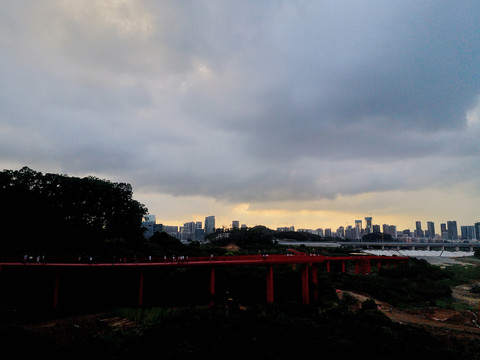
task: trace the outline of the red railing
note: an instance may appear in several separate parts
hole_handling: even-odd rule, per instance
[[[40,261],[6,261],[0,262],[0,274],[3,268],[14,267],[20,267],[33,269],[39,267],[54,269],[67,268],[101,267],[115,268],[134,267],[140,270],[140,274],[138,290],[138,305],[142,305],[144,284],[143,269],[150,267],[176,267],[205,266],[210,267],[210,296],[213,300],[215,293],[215,266],[222,266],[248,265],[257,266],[266,266],[267,270],[266,287],[267,302],[273,302],[274,297],[273,274],[273,265],[288,264],[294,265],[298,264],[302,266],[302,301],[307,304],[310,298],[309,291],[310,281],[315,287],[317,283],[317,265],[325,263],[327,272],[331,271],[330,266],[332,262],[341,262],[341,272],[346,272],[346,262],[354,262],[356,274],[370,274],[372,261],[377,263],[379,269],[384,262],[388,267],[392,263],[408,261],[409,257],[364,255],[336,256],[313,255],[300,253],[288,255],[271,255],[267,254],[259,255],[223,256],[190,257],[182,256],[157,258],[133,259],[126,261],[94,262],[56,262]],[[55,272],[53,306],[57,308],[59,288],[58,272]]]

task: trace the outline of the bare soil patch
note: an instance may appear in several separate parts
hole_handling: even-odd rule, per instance
[[[123,318],[117,317],[111,317],[106,314],[101,313],[97,314],[93,314],[81,315],[57,319],[45,322],[28,325],[25,326],[25,329],[33,331],[50,339],[54,339],[55,343],[61,345],[67,345],[86,342],[90,339],[97,336],[106,334],[116,329],[127,329],[137,327],[135,323]]]
[[[474,311],[459,309],[429,308],[412,310],[396,308],[387,303],[376,300],[364,295],[346,291],[352,296],[357,299],[360,303],[368,299],[374,300],[378,308],[393,321],[399,323],[423,327],[437,334],[447,334],[462,338],[480,339],[480,327],[477,322],[477,315]],[[454,297],[457,301],[470,305],[477,305],[480,298],[477,294],[473,294],[469,291],[470,285],[462,285],[453,289]],[[339,297],[343,296],[343,292],[338,292]]]

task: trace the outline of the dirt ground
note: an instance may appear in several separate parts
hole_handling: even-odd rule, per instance
[[[92,314],[73,316],[25,326],[25,329],[32,331],[54,340],[57,345],[71,345],[77,343],[83,343],[100,334],[106,334],[116,329],[124,329],[138,327],[135,323],[119,317],[110,317],[102,313]]]
[[[373,299],[376,303],[379,309],[393,321],[400,323],[423,327],[434,333],[438,334],[442,333],[465,338],[480,339],[480,320],[477,320],[478,311],[446,309],[440,308],[433,308],[414,310],[399,309],[391,306],[390,304]],[[480,296],[470,292],[471,284],[466,284],[452,288],[452,296],[457,302],[478,308],[480,301]],[[350,292],[347,292],[357,299],[360,303],[370,298],[366,296]],[[339,298],[344,293],[339,291]]]

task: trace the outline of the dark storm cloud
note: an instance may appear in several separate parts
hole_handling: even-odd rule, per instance
[[[231,127],[237,131],[247,131],[251,140],[250,145],[255,153],[279,160],[287,157],[324,155],[328,158],[342,159],[352,157],[351,149],[356,148],[354,156],[412,156],[412,152],[422,152],[426,149],[414,134],[421,133],[428,143],[436,132],[464,129],[466,124],[465,111],[474,106],[479,88],[478,76],[479,64],[477,20],[476,11],[469,6],[434,2],[411,6],[406,3],[386,4],[365,8],[365,3],[344,3],[334,6],[312,5],[311,12],[292,13],[286,23],[272,23],[272,32],[281,33],[276,37],[272,35],[268,54],[264,58],[260,47],[240,55],[259,59],[259,64],[244,71],[249,75],[239,90],[220,83],[214,93],[196,93],[198,105],[192,108],[192,114],[205,112],[207,108],[216,108],[209,113],[218,119],[217,126]],[[244,97],[243,105],[255,107],[260,102],[257,113],[243,118],[241,112],[236,114],[235,96]],[[251,93],[248,88],[250,78],[256,85]],[[267,82],[263,88],[258,78]]]
[[[476,107],[480,93],[479,4],[465,1],[399,2],[260,1],[241,2],[115,1],[83,2],[3,2],[0,6],[0,39],[3,50],[0,56],[0,148],[4,162],[43,167],[54,163],[66,173],[93,172],[134,182],[139,189],[153,189],[173,195],[200,195],[235,201],[286,201],[290,199],[308,199],[393,190],[414,189],[445,184],[445,175],[461,171],[471,180],[478,176],[479,134],[478,107],[469,123],[465,114]]]

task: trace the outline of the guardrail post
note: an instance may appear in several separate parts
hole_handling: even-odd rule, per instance
[[[318,288],[318,278],[317,267],[318,266],[314,265],[312,267],[312,276],[313,292],[313,296],[315,301],[318,300],[319,289]]]
[[[142,306],[143,304],[143,297],[144,279],[144,275],[143,271],[140,272],[139,285],[138,303],[139,306]]]
[[[309,280],[308,271],[309,269],[307,264],[306,263],[302,270],[302,302],[305,304],[309,304]]]
[[[273,303],[274,299],[273,280],[273,266],[268,264],[267,269],[266,289],[266,290],[267,303]]]
[[[210,270],[210,287],[209,285],[210,299],[209,305],[211,308],[214,304],[215,288],[215,269],[213,266]]]
[[[53,305],[54,308],[57,308],[58,306],[58,295],[59,281],[59,277],[58,273],[55,274],[54,287]]]

